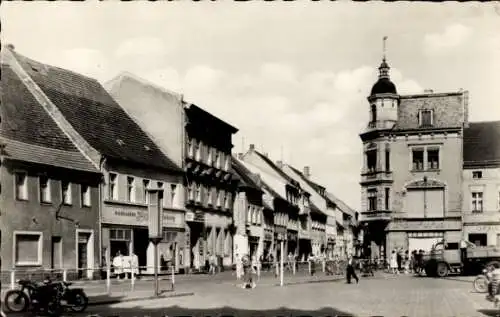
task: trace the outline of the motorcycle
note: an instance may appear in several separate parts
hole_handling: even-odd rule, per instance
[[[58,291],[52,286],[50,282],[46,281],[42,283],[38,283],[28,280],[20,280],[16,282],[20,285],[20,289],[10,290],[6,292],[4,299],[6,309],[11,312],[26,312],[31,307],[36,312],[44,312],[50,315],[56,315],[60,309],[57,297]]]
[[[27,280],[21,280],[17,282],[22,288],[8,291],[5,296],[5,307],[12,312],[26,312],[30,307],[36,312],[44,312],[50,315],[57,316],[61,314],[64,310],[70,310],[74,312],[82,312],[88,307],[88,298],[82,288],[68,288],[73,284],[66,282],[56,282],[46,281],[40,284]]]
[[[481,293],[487,293],[488,291],[488,286],[490,282],[490,279],[488,275],[487,274],[488,270],[484,269],[482,274],[478,275],[474,280],[473,282],[473,286],[476,292]]]

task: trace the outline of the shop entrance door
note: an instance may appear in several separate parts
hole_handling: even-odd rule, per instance
[[[89,270],[89,260],[88,262],[89,254],[89,243],[90,233],[83,232],[79,232],[77,238],[78,239],[77,244],[77,258],[78,274],[78,278],[86,278],[92,274]]]
[[[143,267],[147,266],[147,251],[149,244],[149,240],[148,229],[136,228],[138,229],[133,229],[133,249],[138,258],[138,266]]]

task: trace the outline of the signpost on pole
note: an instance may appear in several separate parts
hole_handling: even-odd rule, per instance
[[[157,188],[151,188],[147,190],[149,196],[148,211],[148,218],[149,224],[148,228],[149,240],[153,243],[154,247],[154,277],[155,297],[160,295],[159,289],[158,270],[158,243],[162,240],[163,236],[163,228],[162,224],[163,216],[163,202],[163,189]]]

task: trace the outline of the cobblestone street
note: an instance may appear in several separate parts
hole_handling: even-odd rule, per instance
[[[212,316],[307,316],[413,316],[496,316],[492,304],[485,301],[484,294],[475,293],[468,278],[433,279],[408,276],[394,276],[381,274],[373,278],[361,279],[359,284],[347,284],[343,281],[313,284],[302,284],[283,287],[263,286],[250,290],[240,289],[228,283],[210,284],[205,282],[202,287],[196,287],[194,296],[166,299],[159,299],[129,302],[105,306],[91,306],[86,313],[75,316],[86,316],[90,314],[98,314],[102,316]]]

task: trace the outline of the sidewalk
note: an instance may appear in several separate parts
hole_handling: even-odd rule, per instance
[[[106,280],[78,281],[73,282],[72,287],[76,288],[80,287],[84,289],[89,299],[89,305],[107,305],[122,302],[152,299],[159,298],[168,298],[188,296],[192,296],[198,293],[209,291],[210,285],[217,284],[229,289],[240,286],[243,282],[236,279],[234,272],[227,271],[214,275],[183,275],[175,276],[175,289],[173,292],[170,276],[160,276],[159,289],[162,294],[158,297],[154,295],[154,282],[152,277],[136,279],[132,288],[131,280],[120,280],[112,279],[109,294],[106,288]],[[317,283],[335,282],[344,279],[344,276],[334,275],[328,276],[321,272],[314,276],[310,276],[303,272],[298,272],[295,276],[288,272],[284,276],[284,286]],[[257,287],[279,287],[281,281],[270,272],[262,272],[261,278],[256,278]],[[1,294],[3,300],[5,293],[9,289],[5,289],[3,284]]]

